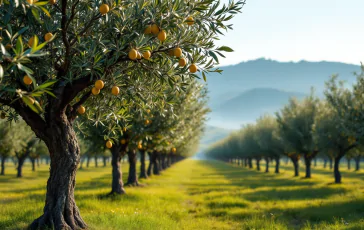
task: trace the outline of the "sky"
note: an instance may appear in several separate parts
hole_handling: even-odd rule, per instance
[[[242,14],[237,15],[231,22],[234,24],[234,30],[230,31],[217,42],[217,45],[228,45],[236,51],[232,53],[227,53],[226,59],[220,59],[220,65],[230,65],[263,57],[280,61],[298,61],[302,60],[313,61],[334,61],[355,64],[359,65],[362,60],[364,63],[364,0],[246,0],[246,4],[243,8]],[[220,0],[225,4],[229,0]]]

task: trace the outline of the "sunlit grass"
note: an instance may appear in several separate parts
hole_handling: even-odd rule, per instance
[[[320,166],[313,169],[313,179],[294,178],[291,166],[283,164],[281,175],[269,174],[226,164],[221,162],[185,160],[171,167],[160,176],[154,176],[150,179],[142,181],[143,187],[127,187],[125,196],[110,198],[102,197],[110,191],[111,175],[111,166],[96,168],[92,166],[79,171],[77,175],[76,200],[83,217],[88,224],[90,229],[364,229],[364,172],[348,172],[343,168],[343,184],[337,185],[330,184],[333,180],[331,171]],[[22,229],[41,214],[45,197],[45,187],[48,174],[47,166],[43,165],[35,172],[31,172],[29,164],[24,167],[24,178],[20,179],[15,178],[15,170],[13,165],[9,164],[7,170],[8,175],[0,178],[0,229]],[[127,168],[126,163],[123,167],[125,180]]]

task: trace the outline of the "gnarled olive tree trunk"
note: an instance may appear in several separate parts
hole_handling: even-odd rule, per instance
[[[275,156],[275,163],[276,161],[275,168],[275,173],[277,173],[278,175],[279,171],[280,163],[280,159],[278,155],[276,158]]]
[[[248,164],[250,169],[252,169],[253,168],[252,159],[250,156],[248,159]]]
[[[47,189],[45,206],[43,210],[43,215],[41,216],[32,223],[30,227],[32,229],[44,229],[48,228],[61,229],[83,229],[87,227],[81,216],[74,197],[75,182],[77,168],[80,158],[80,151],[77,139],[71,123],[70,123],[65,115],[61,115],[57,120],[50,122],[47,134],[47,138],[44,140],[49,149],[51,161],[50,170],[50,176],[47,183]]]
[[[127,181],[126,185],[137,186],[139,185],[138,180],[136,168],[137,158],[137,154],[136,150],[129,150],[127,154],[128,155],[129,167],[129,172]]]
[[[32,170],[34,173],[35,169],[35,159],[34,158],[30,158],[32,166]]]
[[[148,152],[149,162],[148,168],[147,171],[147,175],[150,176],[152,175],[153,161],[153,154],[152,152]]]
[[[160,153],[156,151],[155,150],[152,154],[153,168],[153,174],[156,175],[160,175],[160,170],[159,157]]]
[[[299,161],[298,157],[294,156],[291,156],[290,158],[294,166],[294,176],[297,177],[299,176],[299,164],[298,159]]]
[[[266,157],[264,158],[266,163],[266,167],[265,172],[268,173],[269,171],[269,159],[270,158]]]
[[[125,192],[122,179],[121,162],[121,158],[123,157],[123,152],[121,151],[121,147],[117,145],[113,145],[112,150],[111,148],[112,158],[111,162],[112,168],[112,183],[111,187],[112,187],[110,194],[125,194]]]
[[[257,171],[260,171],[260,162],[261,158],[256,158],[256,167]]]
[[[141,150],[139,151],[140,155],[140,160],[141,164],[140,169],[140,173],[139,178],[143,178],[146,179],[148,178],[148,175],[146,169],[145,159],[146,153],[144,150]]]
[[[360,169],[360,164],[361,156],[358,156],[354,158],[355,164],[355,171],[359,171]]]
[[[306,153],[304,158],[306,169],[306,173],[305,178],[311,178],[311,168],[312,158],[308,156],[307,155]]]
[[[7,157],[3,156],[1,158],[1,171],[0,175],[5,175],[5,164],[6,158]]]

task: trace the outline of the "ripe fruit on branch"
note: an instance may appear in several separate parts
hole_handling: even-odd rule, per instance
[[[111,141],[109,139],[106,143],[106,147],[110,149],[110,147],[111,149],[113,145]]]
[[[189,68],[189,70],[192,74],[193,73],[197,72],[197,66],[195,64],[191,64]]]
[[[100,4],[99,10],[102,15],[104,15],[108,13],[109,11],[109,6],[106,4],[102,4],[101,6]]]
[[[97,80],[95,83],[95,88],[99,89],[100,90],[104,88],[104,82],[101,80]]]
[[[77,112],[80,114],[84,114],[86,110],[84,106],[83,108],[82,104],[78,109]]]
[[[158,34],[158,36],[157,36],[160,41],[162,42],[166,40],[167,35],[165,31],[163,30],[161,30]]]
[[[49,3],[52,5],[56,4],[56,0],[49,0]]]
[[[184,58],[180,58],[179,61],[179,66],[184,67],[187,63],[186,59]]]
[[[145,125],[149,125],[150,123],[151,122],[147,119],[146,121],[145,119]]]
[[[149,25],[145,28],[144,33],[145,34],[151,34],[152,32],[152,27],[153,26]]]
[[[135,49],[131,49],[128,54],[129,58],[132,60],[136,60],[137,58],[138,53]]]
[[[151,27],[151,32],[155,35],[157,35],[159,32],[159,27],[155,24],[154,23]]]
[[[194,24],[194,20],[193,17],[189,16],[190,17],[187,17],[186,21],[189,26],[193,25]]]
[[[28,76],[26,74],[23,78],[23,80],[24,84],[29,85],[33,84],[32,83],[32,79]]]
[[[122,139],[121,138],[120,143],[124,145],[125,143],[126,145],[126,140],[124,139]]]
[[[120,91],[119,88],[120,87],[114,86],[112,88],[112,94],[116,96],[118,95]]]
[[[47,34],[46,33],[44,37],[45,41],[49,41],[53,36],[53,34],[49,32]]]
[[[176,151],[176,148],[172,148],[172,152],[175,153],[176,153],[177,149]]]
[[[94,95],[98,95],[100,93],[100,89],[99,89],[95,87],[93,87],[92,90],[92,94]]]
[[[150,51],[147,51],[143,53],[143,57],[146,59],[148,59],[152,56],[151,55]]]
[[[182,49],[178,47],[179,48],[175,48],[174,51],[174,56],[179,57],[182,55]]]
[[[33,46],[34,40],[34,36],[32,37],[28,40],[28,46],[31,47]]]
[[[32,0],[27,0],[27,1],[29,4],[33,4],[34,1]]]

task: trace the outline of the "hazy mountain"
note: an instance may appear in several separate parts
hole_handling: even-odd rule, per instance
[[[354,71],[360,71],[361,66],[334,62],[309,62],[305,61],[295,62],[280,62],[261,58],[259,59],[245,62],[235,65],[222,67],[223,74],[212,74],[208,75],[207,82],[210,93],[210,106],[213,108],[227,100],[234,98],[246,90],[257,88],[271,88],[285,91],[298,92],[308,94],[312,85],[315,87],[318,94],[322,94],[325,82],[334,74],[339,74],[340,79],[345,80],[350,84],[354,82],[356,78],[353,74]]]
[[[289,101],[287,100],[293,96],[301,98],[309,94],[311,87],[315,87],[317,95],[322,97],[324,89],[325,83],[331,75],[338,74],[340,79],[347,81],[348,85],[354,83],[356,78],[352,73],[360,71],[361,66],[334,62],[309,62],[305,61],[295,62],[279,62],[262,58],[255,60],[245,62],[235,65],[222,67],[223,74],[208,74],[207,83],[210,99],[209,104],[212,110],[208,124],[219,127],[232,129],[240,127],[242,123],[252,122],[261,115],[267,112],[272,113],[276,111]]]
[[[254,89],[248,90],[232,98],[225,101],[219,105],[215,105],[212,111],[211,116],[211,120],[218,120],[225,121],[224,127],[231,127],[231,125],[236,126],[243,123],[248,122],[253,122],[260,116],[266,113],[272,114],[284,106],[288,102],[290,97],[296,97],[297,99],[301,99],[307,96],[303,93],[297,92],[288,92],[280,90],[269,88],[256,88]]]
[[[201,140],[200,143],[200,151],[204,151],[202,150],[208,147],[212,144],[228,136],[232,131],[228,129],[225,129],[217,127],[207,125],[205,128],[205,134]]]

